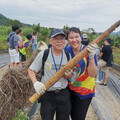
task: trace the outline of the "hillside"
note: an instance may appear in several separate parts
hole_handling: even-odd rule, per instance
[[[11,20],[0,13],[0,25],[3,25],[9,21]]]
[[[115,36],[116,35],[120,36],[120,31],[116,32],[114,32],[110,33],[110,36]],[[99,35],[103,32],[95,32]]]
[[[0,25],[5,25],[9,23],[10,21],[12,24],[12,21],[16,21],[14,20],[10,19],[6,17],[0,13]],[[23,26],[27,27],[31,27],[33,25],[27,24],[22,23],[19,21]],[[19,20],[16,20],[17,21]]]
[[[109,35],[113,36],[117,34],[119,37],[120,35],[120,31],[118,32],[113,32]]]

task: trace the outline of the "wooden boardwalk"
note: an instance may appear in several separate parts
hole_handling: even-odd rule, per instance
[[[92,101],[92,105],[94,109],[94,110],[96,113],[99,120],[120,120],[120,83],[119,76],[115,74],[115,73],[110,70],[108,74],[109,76],[107,86],[103,86],[98,84],[97,82],[96,85],[96,95]]]

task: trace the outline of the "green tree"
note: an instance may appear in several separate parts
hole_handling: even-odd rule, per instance
[[[23,27],[23,24],[18,20],[10,20],[6,22],[5,25],[6,26],[10,26],[16,24],[20,27]]]
[[[87,34],[89,39],[91,40],[89,41],[93,41],[96,37],[97,38],[98,35],[97,34],[93,28],[90,28],[83,30],[84,31],[82,32]]]
[[[89,28],[86,30],[83,31],[86,32],[88,34],[90,34],[95,35],[96,33],[94,29],[93,28]]]
[[[49,40],[49,38],[50,30],[46,27],[45,29],[43,26],[40,30],[40,40],[45,41],[45,42]]]
[[[114,46],[119,48],[120,46],[120,36],[119,38],[118,34],[115,35],[114,44],[113,43]]]
[[[36,24],[38,25],[33,24],[33,30],[39,32],[40,32],[40,23]]]
[[[69,28],[68,25],[66,25],[63,27],[63,31],[66,33],[67,32]]]

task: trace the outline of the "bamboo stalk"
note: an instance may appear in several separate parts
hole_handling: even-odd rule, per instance
[[[88,54],[87,47],[83,50],[77,55],[72,59],[63,67],[55,74],[54,75],[53,77],[52,77],[45,83],[46,91],[52,86],[62,77],[63,77],[64,74],[66,70],[68,70],[72,68],[80,61]],[[99,36],[93,41],[90,43],[94,43],[99,44],[102,40],[103,42],[104,38],[117,28],[120,24],[120,19],[119,21],[112,25],[112,26]],[[28,100],[32,103],[37,100],[40,96],[43,96],[41,95],[40,95],[36,93]]]

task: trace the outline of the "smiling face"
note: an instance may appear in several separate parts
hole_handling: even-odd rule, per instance
[[[58,50],[62,50],[65,44],[65,36],[63,35],[58,35],[56,36],[52,38],[51,38],[49,42],[50,42],[51,45],[52,43],[52,48]]]
[[[68,35],[68,41],[70,45],[73,49],[79,48],[81,44],[81,38],[79,33],[75,32],[73,32],[71,31]]]

